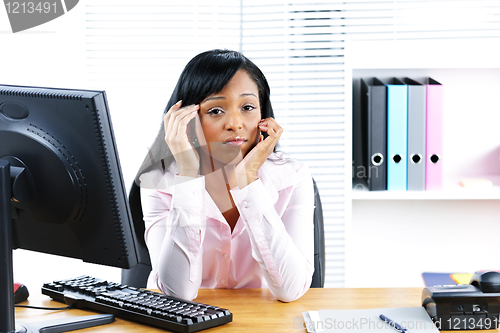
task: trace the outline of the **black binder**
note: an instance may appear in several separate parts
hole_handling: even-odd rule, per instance
[[[381,191],[387,189],[387,87],[383,82],[376,78],[369,79],[361,79],[361,101],[363,128],[363,143],[365,146],[365,172],[367,180],[367,186],[370,191]]]

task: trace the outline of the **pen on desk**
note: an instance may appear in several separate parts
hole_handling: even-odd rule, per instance
[[[380,314],[379,318],[387,323],[396,330],[403,333],[407,333],[408,331],[407,329],[402,327],[401,325],[382,314]]]

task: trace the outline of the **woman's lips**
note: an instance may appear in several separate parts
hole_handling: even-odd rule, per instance
[[[240,146],[244,144],[247,140],[245,138],[241,137],[232,137],[228,139],[223,143],[230,146]]]

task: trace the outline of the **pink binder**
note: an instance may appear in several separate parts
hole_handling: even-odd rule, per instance
[[[425,190],[440,190],[442,187],[442,176],[443,142],[443,87],[439,82],[429,77],[426,86],[426,135],[426,163]]]

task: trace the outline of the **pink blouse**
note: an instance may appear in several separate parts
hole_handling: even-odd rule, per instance
[[[240,215],[232,233],[229,225],[205,188],[205,177],[217,177],[224,181],[221,169],[209,175],[196,178],[177,176],[178,171],[175,161],[164,174],[161,170],[153,170],[141,176],[141,197],[146,229],[145,236],[153,267],[149,280],[148,287],[156,286],[165,293],[185,299],[196,299],[199,288],[268,288],[278,300],[288,302],[300,298],[310,286],[314,269],[314,243],[313,228],[314,194],[311,175],[306,166],[292,159],[274,162],[268,159],[258,173],[259,178],[242,189],[235,188],[230,191]],[[271,158],[277,158],[277,154],[272,154]]]

